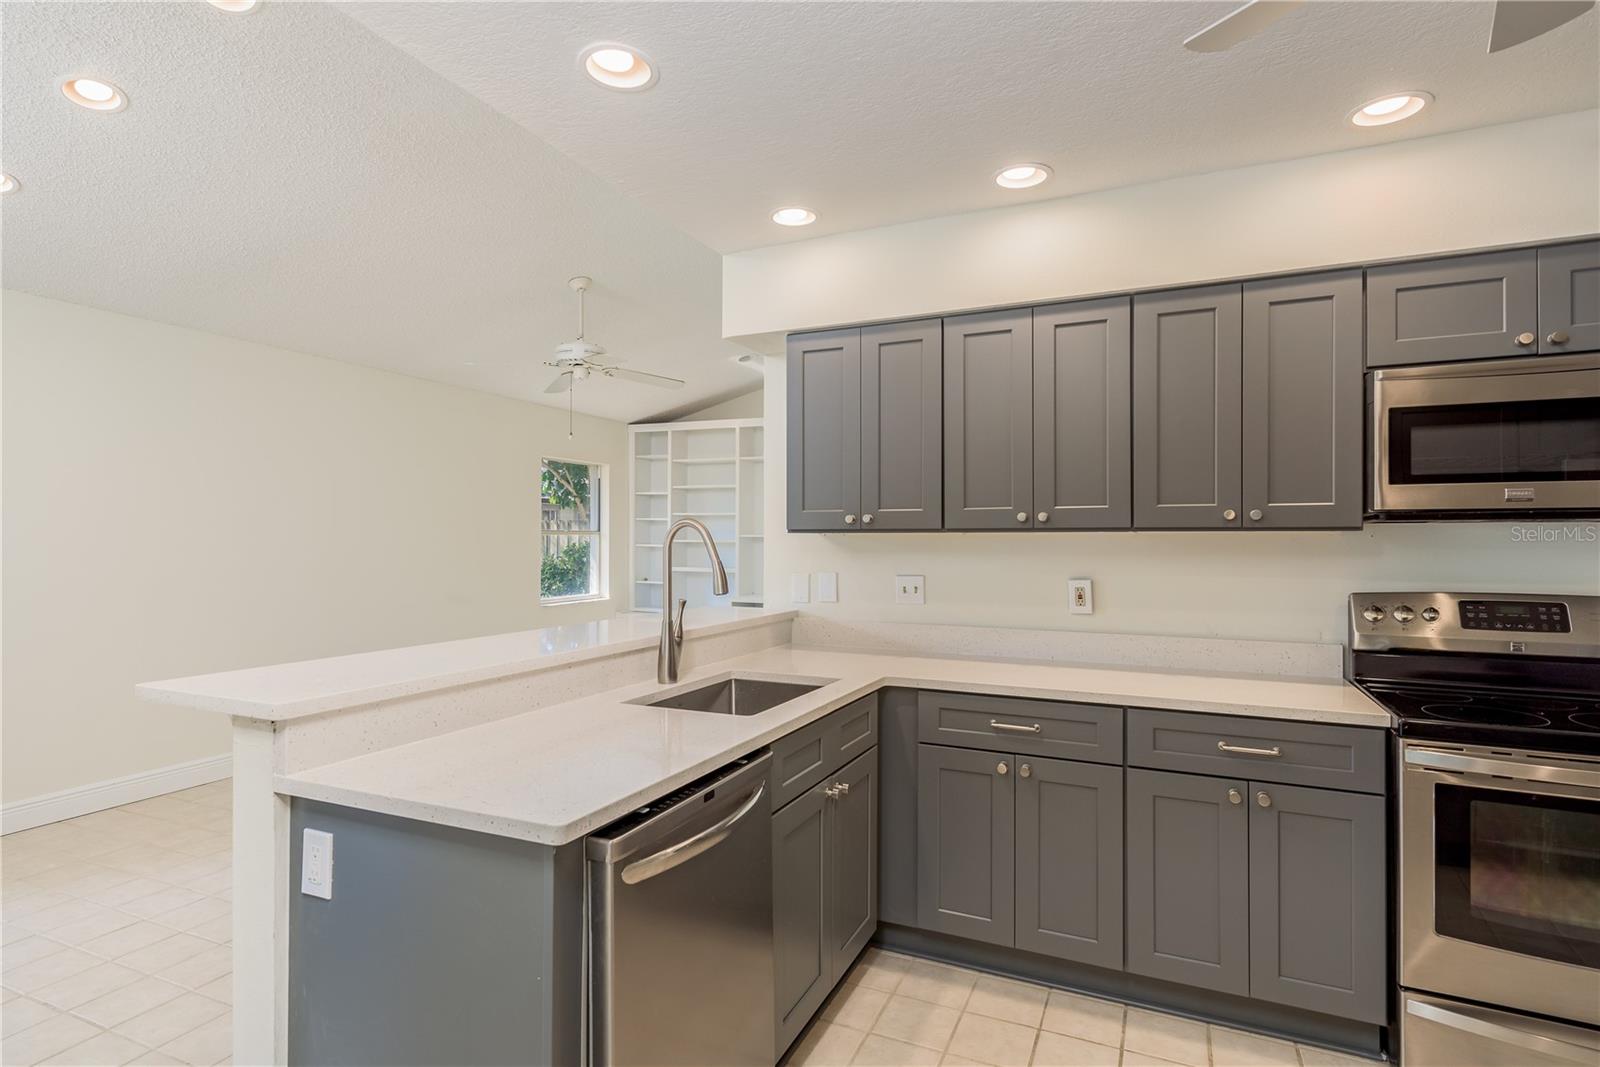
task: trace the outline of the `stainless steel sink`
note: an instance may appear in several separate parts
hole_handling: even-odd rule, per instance
[[[825,681],[789,681],[736,677],[730,677],[665,696],[639,698],[629,702],[649,706],[744,716],[757,714],[820,688]]]

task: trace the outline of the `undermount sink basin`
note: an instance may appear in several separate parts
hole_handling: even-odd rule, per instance
[[[649,706],[744,716],[757,714],[820,688],[825,682],[805,680],[790,681],[736,677],[730,677],[666,696],[639,698],[629,702]]]

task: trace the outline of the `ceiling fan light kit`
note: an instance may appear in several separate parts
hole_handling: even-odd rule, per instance
[[[543,391],[548,394],[566,393],[568,397],[569,421],[569,439],[573,436],[573,411],[572,392],[577,383],[589,380],[593,377],[615,379],[663,388],[676,389],[685,385],[683,380],[622,367],[606,355],[606,349],[597,343],[585,339],[584,293],[594,284],[591,277],[580,275],[568,279],[568,285],[578,296],[578,327],[576,339],[556,346],[555,359],[545,361],[546,366],[558,369],[560,373]]]

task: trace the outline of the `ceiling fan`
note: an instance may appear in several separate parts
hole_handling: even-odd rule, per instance
[[[1497,0],[1488,45],[1488,53],[1496,53],[1533,39],[1570,21],[1595,6],[1595,0]],[[1303,5],[1306,0],[1252,0],[1185,40],[1183,46],[1192,51],[1207,53],[1224,51],[1262,32],[1275,22]]]
[[[629,369],[619,365],[607,354],[603,346],[585,339],[584,294],[593,283],[591,277],[579,275],[568,279],[568,286],[578,294],[578,328],[576,339],[557,346],[554,360],[545,361],[546,366],[560,369],[560,373],[543,391],[548,394],[567,393],[569,400],[569,439],[572,435],[572,391],[577,384],[597,375],[602,378],[618,379],[662,388],[677,389],[686,384],[683,380],[661,375]]]

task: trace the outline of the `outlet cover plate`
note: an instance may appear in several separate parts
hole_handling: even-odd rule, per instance
[[[333,837],[329,832],[307,828],[303,831],[301,892],[305,895],[331,900],[333,865]]]
[[[1085,578],[1069,579],[1069,614],[1094,614],[1093,599],[1092,580]]]
[[[899,604],[911,604],[920,605],[925,603],[925,591],[924,587],[925,579],[924,575],[895,575],[895,602]]]

